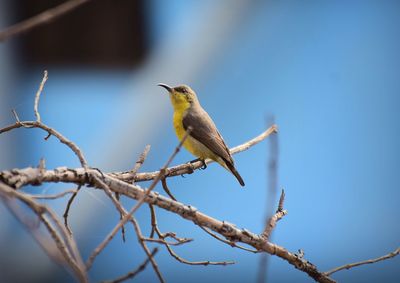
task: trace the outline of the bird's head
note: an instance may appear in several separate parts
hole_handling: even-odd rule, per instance
[[[181,109],[183,110],[188,108],[195,103],[199,103],[197,97],[195,93],[190,87],[186,85],[182,85],[174,87],[171,87],[165,84],[161,83],[157,85],[160,86],[164,88],[168,91],[172,104],[175,109]]]

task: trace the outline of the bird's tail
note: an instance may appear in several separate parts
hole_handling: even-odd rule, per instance
[[[236,169],[232,163],[228,162],[225,163],[229,170],[236,178],[240,184],[241,186],[245,186],[245,184],[242,178],[239,173]]]

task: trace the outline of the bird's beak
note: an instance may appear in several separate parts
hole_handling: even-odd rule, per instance
[[[169,86],[165,84],[161,83],[157,85],[164,88],[169,92],[170,93],[171,93],[173,89]]]

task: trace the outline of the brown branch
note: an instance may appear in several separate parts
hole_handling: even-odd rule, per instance
[[[90,170],[92,176],[96,176],[104,181],[111,190],[138,200],[142,198],[146,202],[175,213],[186,219],[191,221],[198,225],[207,227],[230,240],[244,243],[254,247],[255,249],[275,255],[287,261],[300,270],[305,272],[317,281],[322,282],[335,282],[334,280],[318,271],[315,266],[303,258],[299,258],[296,254],[289,252],[284,248],[266,241],[261,237],[246,230],[240,230],[233,225],[226,222],[222,222],[195,210],[194,208],[187,206],[164,197],[156,193],[150,192],[146,195],[144,190],[138,186],[117,179],[111,176],[118,176],[118,174],[101,174],[94,170]],[[8,184],[17,188],[29,184],[38,184],[41,182],[68,182],[91,185],[99,188],[100,186],[91,180],[87,178],[87,172],[84,168],[70,169],[64,167],[53,170],[40,171],[36,168],[15,169],[10,171],[4,171],[0,172],[0,180]],[[272,133],[276,131],[276,127],[274,126],[256,138],[236,148],[231,152],[238,152],[246,149],[259,142]],[[183,164],[177,171],[169,170],[174,167],[166,169],[165,176],[174,176],[190,172],[191,166],[187,164]],[[148,180],[156,178],[161,171],[147,173],[145,176],[143,173],[137,173],[134,179],[143,180]],[[10,126],[0,130],[0,133],[5,131],[10,130]],[[13,125],[11,128],[21,127],[21,125]],[[196,166],[201,167],[201,162]]]
[[[207,227],[230,240],[244,243],[254,247],[255,249],[275,255],[287,261],[294,266],[308,274],[317,281],[322,282],[335,282],[331,278],[319,272],[315,266],[303,258],[299,258],[296,254],[289,252],[282,247],[265,241],[263,237],[245,230],[240,230],[233,225],[226,222],[222,222],[195,210],[192,206],[187,206],[160,195],[151,191],[145,199],[145,202],[155,205],[161,208],[175,213],[179,215],[183,218],[191,221],[198,225]],[[96,186],[93,182],[88,182],[85,174],[85,170],[81,168],[75,169],[59,168],[55,170],[47,170],[41,173],[42,182],[66,182],[85,183],[88,185]],[[0,181],[2,180],[10,185],[15,184],[23,185],[36,183],[39,172],[37,168],[26,168],[17,170],[5,171],[0,172]],[[138,186],[127,183],[112,177],[104,173],[103,180],[109,187],[109,189],[134,199],[139,199],[143,198],[145,191]],[[92,170],[92,175],[96,174],[100,178],[101,176],[99,172]]]
[[[47,10],[39,14],[21,22],[11,26],[5,29],[0,32],[0,42],[4,41],[16,35],[21,34],[39,26],[49,23],[57,18],[70,12],[82,5],[90,1],[91,0],[71,0],[53,8]]]
[[[371,259],[354,263],[344,265],[323,273],[327,276],[329,276],[334,273],[344,269],[351,269],[351,268],[367,264],[371,264],[374,263],[388,259],[393,258],[398,255],[400,254],[400,248],[397,248],[397,249],[390,253],[380,257],[373,259]]]
[[[103,283],[119,283],[133,278],[138,274],[144,270],[150,261],[150,259],[151,258],[147,257],[146,258],[140,266],[139,266],[134,270],[128,273],[127,274],[112,280],[107,281],[103,281]],[[151,257],[154,258],[154,257],[158,251],[158,248],[154,248],[151,253]]]

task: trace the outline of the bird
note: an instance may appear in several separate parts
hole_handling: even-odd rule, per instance
[[[210,159],[215,161],[233,174],[242,187],[246,185],[234,165],[234,161],[227,146],[213,121],[208,114],[202,107],[195,92],[188,85],[180,85],[175,87],[171,87],[165,84],[161,83],[157,85],[164,88],[168,91],[171,103],[174,111],[173,116],[173,124],[177,137],[181,141],[185,135],[188,128],[192,127],[183,145],[188,151],[200,159],[206,168],[205,159]]]

